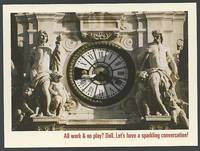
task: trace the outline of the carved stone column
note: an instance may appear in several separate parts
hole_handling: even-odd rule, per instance
[[[27,30],[29,39],[28,37],[28,43],[30,47],[34,44],[36,39],[34,39],[35,37],[36,32],[37,34],[37,22],[34,14],[30,13],[27,13],[26,15],[28,23],[28,29]]]
[[[147,25],[145,15],[142,13],[138,13],[136,14],[138,25],[137,29],[138,37],[138,47],[142,47],[147,44],[147,39],[146,35],[147,37],[146,31],[147,33]]]
[[[25,14],[20,13],[22,14],[17,14],[15,15],[17,24],[17,46],[22,48],[24,47],[24,43],[28,40],[25,40],[28,38],[26,34],[25,35],[26,31],[27,27],[28,29],[28,21],[26,16],[25,15]]]
[[[27,67],[26,68],[26,64],[28,60],[27,60],[28,58],[27,57],[29,53],[29,41],[28,43],[29,39],[27,30],[28,28],[28,22],[27,18],[25,14],[19,13],[21,14],[16,14],[15,17],[16,15],[17,29],[17,45],[18,49],[17,50],[22,52],[18,52],[21,53],[23,56],[23,62],[22,69],[23,67],[22,71],[25,72]]]

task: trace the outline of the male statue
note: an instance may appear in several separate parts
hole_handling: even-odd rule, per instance
[[[179,79],[178,78],[178,72],[176,64],[170,52],[169,48],[163,45],[163,40],[162,33],[158,31],[153,31],[152,33],[154,40],[149,46],[147,56],[148,62],[150,69],[148,72],[149,76],[149,84],[151,88],[156,101],[155,104],[157,111],[155,111],[159,114],[165,115],[169,115],[169,113],[165,105],[165,103],[163,97],[164,92],[166,92],[170,90],[171,90],[176,98],[176,94],[174,88],[175,80]]]
[[[42,104],[43,108],[42,113],[47,116],[52,116],[52,115],[49,110],[51,100],[51,96],[49,91],[50,81],[50,62],[52,50],[48,47],[47,48],[46,44],[48,40],[48,36],[46,32],[44,31],[39,31],[38,36],[38,41],[37,46],[33,49],[32,62],[31,72],[30,74],[31,78],[32,86],[36,89],[41,93],[40,102]]]

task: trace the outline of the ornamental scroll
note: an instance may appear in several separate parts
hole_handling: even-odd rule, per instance
[[[99,41],[112,40],[116,38],[118,34],[118,33],[112,31],[108,31],[104,32],[106,31],[96,32],[96,31],[94,32],[86,32],[82,33],[82,37],[83,41]]]

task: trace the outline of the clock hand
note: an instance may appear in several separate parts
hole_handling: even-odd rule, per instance
[[[81,78],[86,79],[93,79],[96,75],[97,74],[86,75],[88,74],[83,74],[81,77]]]

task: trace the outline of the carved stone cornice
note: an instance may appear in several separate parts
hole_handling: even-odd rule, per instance
[[[116,13],[100,12],[91,12],[89,13],[77,13],[77,18],[78,16],[79,20],[118,20],[122,17],[120,16],[124,13]]]
[[[184,21],[185,16],[185,12],[182,11],[178,12],[170,11],[166,11],[168,12],[144,12],[147,19],[159,19],[163,20],[164,18],[164,20],[171,19],[183,19]]]
[[[173,13],[174,12],[159,12],[161,11],[157,12],[156,11],[154,12],[144,12],[145,16],[146,16],[147,20],[150,19],[163,19],[165,16],[165,18],[169,18],[170,15],[172,19]]]
[[[181,20],[185,21],[186,15],[186,13],[184,12],[176,12],[173,17],[174,20]]]
[[[38,21],[38,22],[47,21],[57,21],[61,19],[63,19],[63,18],[65,15],[65,13],[36,13],[36,17]]]
[[[19,14],[15,14],[17,24],[18,23],[22,23],[20,24],[28,23],[28,21],[25,13],[17,13]]]

